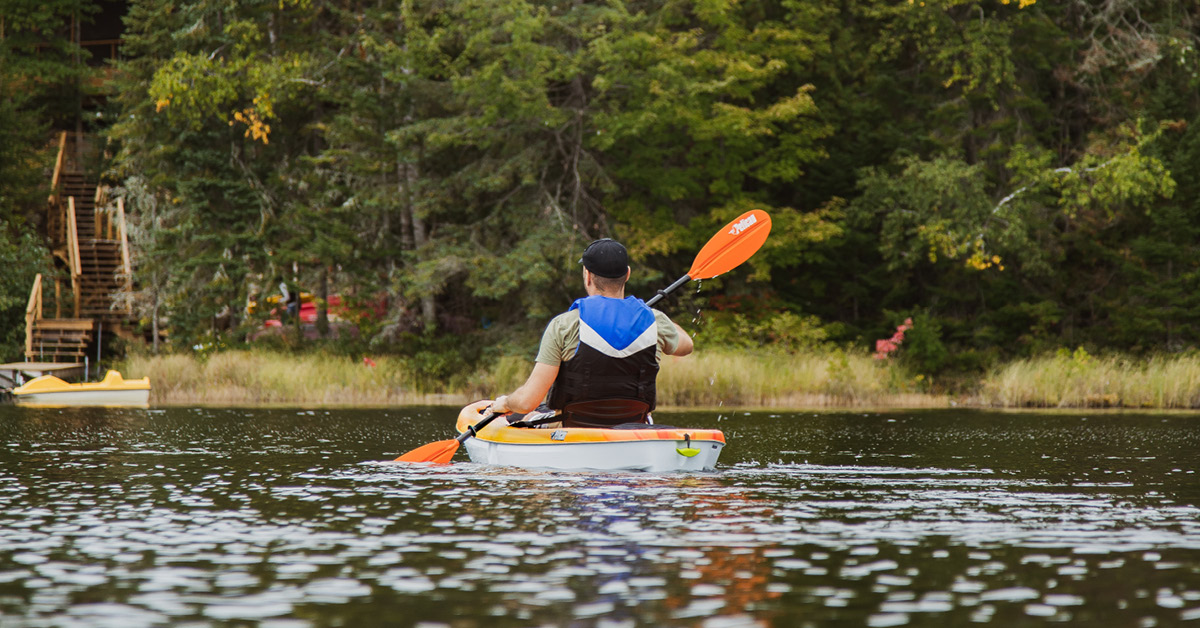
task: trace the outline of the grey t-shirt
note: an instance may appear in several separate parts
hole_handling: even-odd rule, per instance
[[[572,309],[557,316],[550,321],[544,332],[539,349],[536,362],[554,366],[558,366],[575,355],[579,342],[580,314],[579,309]],[[661,361],[663,353],[670,354],[676,350],[679,342],[678,330],[668,316],[657,310],[652,309],[657,325],[657,343],[656,358]]]

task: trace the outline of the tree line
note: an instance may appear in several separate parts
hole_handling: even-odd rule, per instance
[[[772,237],[750,265],[671,304],[677,319],[693,317],[710,345],[801,348],[825,342],[870,347],[911,316],[904,352],[926,373],[975,371],[1004,359],[1075,346],[1137,353],[1186,351],[1197,345],[1200,236],[1197,23],[1200,7],[1189,1],[880,0],[408,1],[394,3],[306,0],[236,2],[137,0],[129,4],[122,53],[92,124],[110,143],[105,179],[126,197],[138,250],[137,301],[145,317],[157,310],[179,347],[242,341],[266,314],[245,309],[284,282],[322,296],[341,294],[359,331],[357,345],[424,355],[435,372],[535,338],[545,320],[579,295],[578,254],[590,240],[608,235],[626,242],[636,263],[631,293],[646,296],[681,272],[715,229],[748,208],[765,208],[775,220]],[[9,1],[0,60],[0,131],[18,141],[0,143],[0,197],[7,251],[20,249],[45,166],[44,135],[52,96],[79,68],[64,51],[55,66],[33,21],[95,6],[87,0]]]

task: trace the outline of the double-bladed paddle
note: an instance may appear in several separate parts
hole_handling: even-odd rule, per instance
[[[711,238],[699,252],[687,274],[681,277],[647,301],[646,305],[651,306],[689,281],[695,279],[701,280],[713,278],[731,270],[746,261],[757,252],[768,237],[771,227],[771,219],[764,210],[751,210],[734,219]]]
[[[751,210],[734,219],[711,238],[699,252],[688,272],[666,288],[659,291],[646,303],[649,307],[693,279],[703,280],[716,277],[740,265],[756,253],[765,241],[770,232],[771,220],[768,214],[761,210]],[[456,438],[429,443],[399,456],[395,461],[412,462],[429,462],[443,464],[450,461],[462,443],[500,415],[489,411],[476,423]]]

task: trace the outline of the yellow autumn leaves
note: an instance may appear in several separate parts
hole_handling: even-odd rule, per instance
[[[229,120],[229,126],[233,126],[237,123],[245,124],[247,128],[244,133],[244,137],[251,138],[256,141],[261,141],[264,145],[269,144],[269,134],[272,128],[264,121],[274,116],[269,95],[261,94],[253,99],[254,106],[245,108],[240,111],[234,111],[233,120]]]
[[[269,144],[269,135],[272,127],[265,120],[274,117],[269,95],[263,94],[253,99],[254,106],[244,108],[239,111],[234,111],[228,125],[232,127],[239,123],[247,126],[243,137],[251,138],[255,141],[261,141],[264,145]],[[161,112],[171,104],[171,96],[156,99],[156,112]]]

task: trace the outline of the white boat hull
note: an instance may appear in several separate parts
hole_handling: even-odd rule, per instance
[[[656,472],[701,471],[714,469],[724,442],[691,440],[690,447],[700,451],[694,456],[685,456],[678,450],[686,445],[684,441],[662,440],[544,444],[501,443],[473,437],[466,440],[464,445],[472,462],[486,464],[564,470],[634,471]]]

